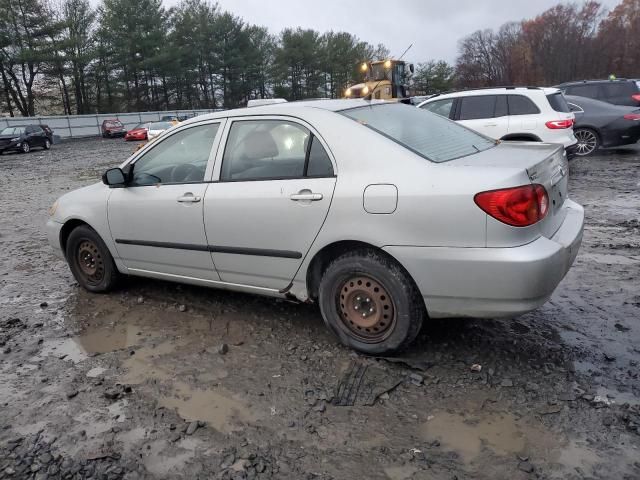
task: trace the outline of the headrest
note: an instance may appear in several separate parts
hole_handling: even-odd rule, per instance
[[[269,158],[278,156],[279,152],[278,148],[270,133],[266,131],[254,131],[243,140],[244,148],[244,152],[247,159],[254,160],[264,158]]]

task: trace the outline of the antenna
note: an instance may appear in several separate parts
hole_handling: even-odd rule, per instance
[[[379,80],[373,88],[369,93],[369,94],[364,97],[363,96],[363,100],[372,100],[373,98],[372,96],[375,91],[380,84],[384,79],[380,80]],[[397,60],[401,60],[403,57],[409,50],[413,45],[414,44],[410,44],[405,50],[402,54]]]

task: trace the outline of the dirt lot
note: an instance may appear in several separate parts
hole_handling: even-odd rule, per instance
[[[616,150],[571,162],[571,196],[586,207],[587,222],[583,246],[574,266],[549,303],[537,311],[510,321],[453,320],[428,322],[413,349],[397,359],[365,358],[339,345],[324,328],[318,308],[258,297],[132,278],[118,292],[107,295],[89,294],[78,288],[66,265],[51,254],[43,229],[49,205],[63,192],[94,182],[106,167],[119,163],[134,147],[119,140],[92,139],[55,145],[51,151],[0,156],[0,478],[52,478],[393,479],[640,479],[640,147]],[[473,363],[483,366],[480,372],[471,371]]]

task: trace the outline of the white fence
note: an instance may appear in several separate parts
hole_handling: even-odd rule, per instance
[[[53,130],[54,134],[64,139],[71,138],[95,136],[101,135],[101,125],[104,120],[117,119],[121,121],[127,130],[132,128],[140,123],[152,121],[158,121],[164,116],[172,115],[183,116],[191,116],[209,113],[216,110],[177,110],[173,111],[162,111],[146,112],[103,114],[60,116],[16,117],[0,117],[0,130],[9,126],[22,126],[32,124],[46,124]]]

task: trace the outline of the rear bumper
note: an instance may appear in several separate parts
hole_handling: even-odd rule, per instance
[[[390,246],[383,249],[403,264],[412,276],[424,298],[428,313],[431,318],[462,317],[494,318],[515,316],[534,310],[546,302],[574,262],[582,240],[584,219],[584,209],[568,199],[563,207],[567,212],[564,222],[552,238],[541,237],[526,245],[509,248],[469,248]]]
[[[60,240],[60,234],[63,224],[62,224],[51,219],[49,219],[46,224],[46,233],[49,245],[53,248],[54,254],[60,258],[65,259],[65,257],[61,247]]]

